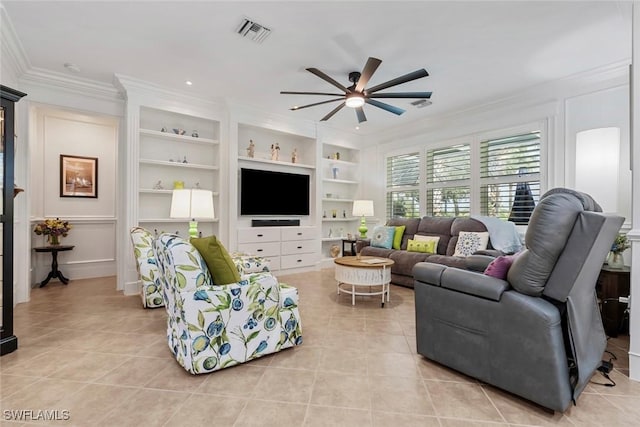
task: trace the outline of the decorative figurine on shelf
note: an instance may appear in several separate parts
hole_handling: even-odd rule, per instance
[[[188,163],[185,155],[184,158],[182,162],[183,163]]]
[[[255,145],[253,141],[251,139],[249,145],[247,148],[247,156],[251,158],[254,158],[255,152]]]
[[[158,180],[156,184],[152,187],[154,188],[152,189],[161,190],[165,188],[162,186],[161,180]]]
[[[167,128],[163,126],[160,131],[163,132],[167,132]]]
[[[174,189],[184,189],[184,181],[174,181]]]
[[[199,137],[199,135],[197,131],[198,130],[194,130],[191,135],[192,137],[197,138]]]
[[[346,210],[343,209],[342,215],[344,219],[345,217],[346,219]]]
[[[330,228],[329,230],[328,237],[332,237],[333,230]]]
[[[338,152],[336,152],[336,160],[340,160],[340,153]]]
[[[332,218],[336,218],[337,217],[337,213],[336,209],[333,209],[332,212]]]
[[[271,146],[271,160],[272,160],[276,161],[279,160],[279,152],[280,148],[278,143],[275,143],[275,146],[273,143]]]
[[[338,257],[340,253],[340,249],[339,245],[332,245],[330,248],[330,254],[332,258],[336,258]]]
[[[199,182],[196,182],[194,185],[194,189],[201,189]]]
[[[333,166],[332,169],[332,173],[333,179],[338,179],[339,168],[335,166]]]
[[[323,218],[326,218],[327,217],[326,213],[326,209],[324,212],[323,210]]]
[[[292,163],[297,163],[297,156],[298,156],[297,152],[297,148],[294,148],[292,153],[291,158]]]

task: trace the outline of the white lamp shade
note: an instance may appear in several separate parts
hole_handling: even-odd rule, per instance
[[[213,194],[211,190],[193,189],[174,189],[173,192],[170,216],[172,218],[210,219],[215,219],[213,203]]]
[[[604,212],[617,212],[618,204],[619,172],[620,142],[620,129],[615,127],[588,130],[576,133],[576,173],[575,188],[592,196],[601,206]]]
[[[374,215],[373,202],[372,200],[355,200],[353,204],[353,208],[352,213],[353,216],[365,216],[370,217]]]

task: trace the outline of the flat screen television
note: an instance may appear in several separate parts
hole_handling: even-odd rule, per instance
[[[270,215],[289,216],[298,216],[309,215],[310,207],[310,176],[308,175],[242,168],[240,176],[240,215],[255,215],[266,216]]]

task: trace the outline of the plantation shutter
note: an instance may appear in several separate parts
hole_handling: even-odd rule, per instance
[[[420,168],[420,156],[418,152],[400,155],[388,157],[387,162],[386,176],[387,180],[387,199],[386,208],[387,218],[400,217],[420,217],[419,192]]]
[[[458,216],[470,214],[470,179],[471,169],[470,146],[465,144],[427,151],[427,214],[433,216]]]

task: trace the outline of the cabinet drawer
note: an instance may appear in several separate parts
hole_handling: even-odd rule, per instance
[[[241,243],[272,242],[280,241],[280,228],[264,227],[254,227],[252,228],[242,228],[238,229],[238,242]]]
[[[301,267],[305,267],[314,265],[316,261],[316,254],[297,254],[295,255],[284,255],[280,257],[280,265],[281,269],[285,269]]]
[[[281,254],[284,255],[296,254],[307,253],[311,253],[315,252],[316,241],[312,240],[301,240],[299,241],[287,241],[281,243]]]
[[[238,245],[238,251],[248,253],[252,255],[267,256],[276,256],[280,255],[280,242],[259,242],[255,243],[242,243]]]
[[[272,271],[276,271],[281,269],[280,264],[281,264],[280,260],[280,256],[268,256],[264,258],[267,258],[269,261],[269,270]]]
[[[302,240],[315,239],[316,237],[317,231],[316,227],[293,227],[289,228],[282,228],[282,240],[285,241],[298,240]]]

